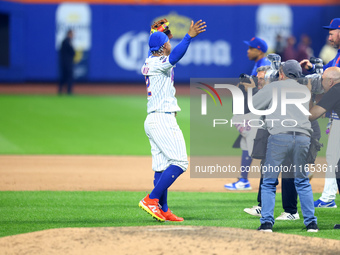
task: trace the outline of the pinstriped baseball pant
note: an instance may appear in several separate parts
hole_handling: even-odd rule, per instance
[[[152,169],[157,172],[164,171],[168,166],[173,165],[178,165],[184,172],[188,166],[188,162],[184,137],[182,132],[177,123],[176,118],[174,113],[169,114],[156,112],[148,114],[148,115],[144,123],[145,132],[149,139],[151,147],[152,159]]]
[[[325,178],[325,183],[323,192],[320,198],[323,202],[331,202],[336,198],[336,194],[338,190],[335,170],[340,171],[336,167],[340,158],[340,120],[334,119],[328,139],[326,154],[326,159],[328,166],[327,172]]]

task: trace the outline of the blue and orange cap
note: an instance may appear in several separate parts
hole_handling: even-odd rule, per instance
[[[340,29],[340,18],[336,18],[331,21],[329,26],[323,26],[324,29],[332,30],[336,29]]]
[[[168,37],[165,33],[161,32],[155,32],[151,34],[149,38],[149,43],[150,51],[158,51],[162,45],[163,46],[169,39]]]
[[[262,39],[258,37],[254,37],[249,41],[244,41],[244,43],[253,48],[256,48],[260,50],[265,53],[267,52],[268,47],[266,42]]]

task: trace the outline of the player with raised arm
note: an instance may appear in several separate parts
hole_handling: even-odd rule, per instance
[[[206,23],[199,19],[194,25],[193,20],[188,32],[177,46],[171,52],[171,45],[168,37],[165,33],[157,31],[151,34],[149,38],[149,45],[151,54],[146,60],[141,70],[146,82],[148,99],[147,108],[147,116],[144,124],[145,132],[149,139],[151,145],[152,163],[152,168],[154,172],[154,190],[139,202],[139,207],[147,212],[153,217],[159,221],[183,221],[183,218],[175,216],[168,207],[167,200],[167,193],[168,189],[173,183],[188,167],[188,163],[185,142],[182,132],[177,123],[176,118],[176,114],[181,110],[177,103],[175,95],[174,78],[174,72],[173,67],[184,55],[193,37],[195,37],[206,30]]]

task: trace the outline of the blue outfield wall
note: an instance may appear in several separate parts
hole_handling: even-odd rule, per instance
[[[79,41],[82,33],[88,36],[87,50],[80,50],[79,60],[80,72],[79,79],[90,82],[140,82],[144,80],[140,73],[140,69],[147,54],[147,43],[150,26],[154,19],[165,17],[171,22],[170,26],[174,36],[172,44],[177,44],[187,31],[191,19],[195,20],[202,19],[206,21],[208,26],[207,31],[193,40],[186,55],[175,68],[175,81],[189,83],[189,78],[200,77],[237,77],[241,73],[250,73],[253,65],[247,58],[247,46],[242,42],[256,35],[267,40],[272,50],[275,36],[278,32],[287,36],[291,34],[298,38],[304,33],[311,37],[314,53],[317,57],[329,31],[322,29],[322,25],[328,25],[332,18],[339,17],[340,6],[287,6],[283,5],[239,6],[165,6],[113,5],[88,5],[90,21],[85,28],[80,25],[75,28],[75,35],[80,28]],[[21,4],[1,1],[0,6],[0,13],[10,14],[10,67],[0,67],[0,82],[40,81],[56,81],[58,77],[58,58],[56,42],[57,33],[60,27],[56,22],[59,5],[49,4]]]

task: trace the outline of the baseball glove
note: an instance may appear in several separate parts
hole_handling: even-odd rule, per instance
[[[155,32],[164,32],[168,37],[170,40],[173,36],[169,28],[169,22],[164,17],[164,19],[154,22],[151,28],[150,34],[154,33]]]

